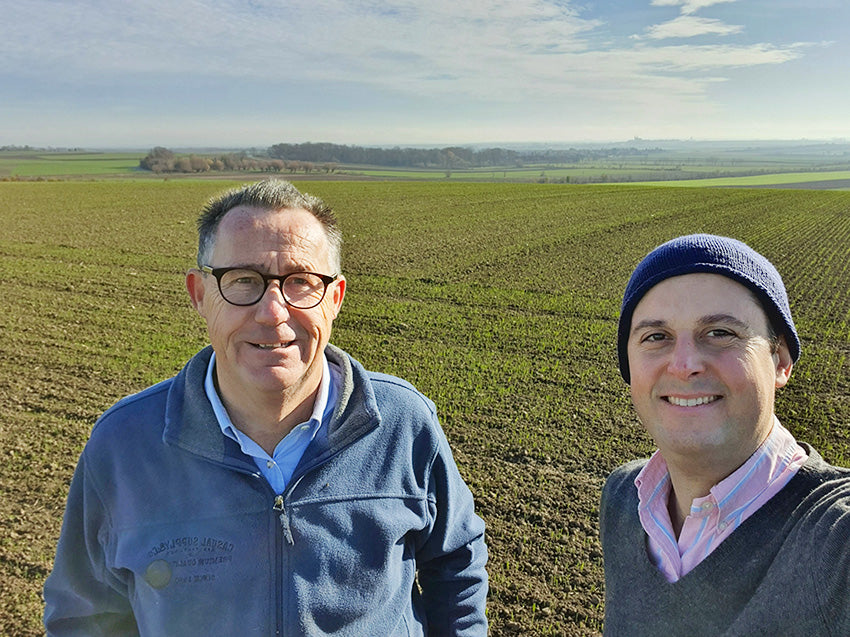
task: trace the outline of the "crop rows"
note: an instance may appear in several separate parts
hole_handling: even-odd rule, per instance
[[[773,190],[723,190],[538,185],[314,182],[299,185],[335,206],[345,234],[343,268],[350,286],[332,339],[369,367],[408,378],[435,401],[457,460],[488,526],[491,585],[489,611],[493,634],[592,635],[601,631],[602,565],[596,526],[598,494],[604,477],[618,462],[651,452],[651,444],[631,412],[627,389],[617,373],[614,342],[620,295],[631,270],[650,248],[675,235],[702,230],[740,237],[775,261],[788,285],[805,350],[788,388],[780,392],[778,414],[794,433],[835,462],[850,463],[850,266],[850,193]],[[0,268],[5,287],[0,367],[0,635],[39,635],[40,587],[49,569],[71,473],[95,417],[116,399],[174,373],[206,341],[202,321],[190,310],[181,275],[195,261],[194,217],[207,197],[227,185],[222,182],[150,182],[140,183],[0,183]]]

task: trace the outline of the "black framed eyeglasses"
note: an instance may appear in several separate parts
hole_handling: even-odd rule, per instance
[[[215,268],[206,265],[201,267],[202,271],[215,277],[217,281],[219,291],[227,303],[239,306],[247,306],[255,304],[262,298],[270,281],[276,281],[279,285],[286,304],[297,309],[309,309],[321,304],[327,290],[327,286],[339,277],[308,272],[293,272],[283,275],[268,275],[245,267],[231,267]]]

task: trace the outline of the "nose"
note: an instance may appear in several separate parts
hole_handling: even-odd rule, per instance
[[[704,361],[698,345],[692,337],[688,336],[681,336],[676,338],[672,348],[668,366],[670,373],[681,378],[688,378],[703,371],[704,367]]]
[[[255,317],[258,322],[276,325],[286,320],[289,316],[289,307],[285,301],[279,281],[270,281],[263,295],[257,303],[255,307]]]

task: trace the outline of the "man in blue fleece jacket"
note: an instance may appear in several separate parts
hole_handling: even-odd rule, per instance
[[[332,212],[321,200],[298,192],[290,183],[271,180],[229,191],[209,201],[199,220],[198,267],[187,274],[186,285],[193,304],[206,323],[211,345],[194,356],[177,376],[120,401],[98,420],[73,477],[53,571],[45,585],[45,625],[49,635],[485,635],[487,582],[483,521],[474,513],[473,498],[457,470],[431,401],[400,379],[367,371],[346,353],[329,344],[332,324],[342,305],[347,283],[340,270],[341,236]]]

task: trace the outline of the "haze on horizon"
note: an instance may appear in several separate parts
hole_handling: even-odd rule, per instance
[[[840,0],[631,0],[617,3],[567,0],[495,0],[487,3],[464,0],[211,0],[111,2],[104,0],[0,0],[0,144],[63,147],[243,147],[312,141],[364,145],[406,145],[612,142],[633,139],[850,139],[850,43],[850,3]]]

